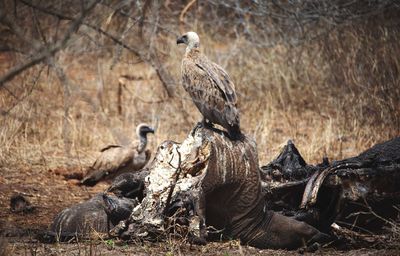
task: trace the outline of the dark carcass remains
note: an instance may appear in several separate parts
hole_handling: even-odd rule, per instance
[[[119,221],[126,219],[130,216],[133,208],[138,204],[137,200],[124,197],[118,197],[114,195],[105,193],[101,193],[88,200],[65,209],[59,213],[58,213],[53,222],[49,231],[39,234],[38,238],[44,242],[66,241],[75,239],[77,237],[89,237],[92,232],[99,233],[108,233],[109,230],[119,223]]]
[[[325,232],[331,231],[331,226],[348,228],[355,232],[372,235],[385,233],[388,223],[395,221],[399,213],[395,205],[400,205],[400,138],[396,138],[376,145],[355,157],[329,163],[326,158],[321,165],[307,165],[292,142],[288,142],[280,155],[269,164],[261,168],[263,180],[263,188],[266,193],[269,208],[308,223]]]
[[[327,241],[328,237],[313,227],[307,224],[271,211],[266,210],[266,205],[262,191],[256,146],[255,142],[247,137],[237,141],[232,141],[221,131],[197,128],[181,145],[170,141],[165,142],[160,146],[153,162],[149,167],[150,173],[145,182],[146,186],[146,196],[140,205],[134,209],[130,218],[117,227],[114,231],[121,236],[144,237],[153,235],[158,237],[169,228],[167,224],[172,216],[182,218],[181,212],[186,212],[187,226],[186,230],[189,241],[204,242],[217,236],[211,234],[210,230],[218,231],[218,237],[241,239],[242,243],[251,245],[260,248],[283,248],[292,249],[315,242]],[[185,206],[185,211],[170,211],[177,199],[189,195],[189,203],[180,203]]]
[[[166,141],[160,145],[153,161],[146,170],[133,174],[126,174],[117,178],[108,190],[119,196],[109,204],[118,210],[124,203],[125,197],[138,198],[142,202],[138,204],[129,204],[129,219],[127,214],[118,214],[119,225],[113,213],[104,205],[108,202],[102,198],[101,209],[103,220],[114,217],[111,234],[126,239],[140,239],[161,240],[171,233],[186,238],[191,242],[203,244],[208,240],[238,238],[242,243],[261,248],[283,248],[292,249],[318,242],[325,242],[330,238],[320,231],[331,233],[332,224],[359,226],[361,228],[383,228],[382,220],[378,225],[370,218],[379,215],[391,219],[397,212],[390,206],[399,201],[399,173],[400,165],[398,155],[399,139],[374,147],[357,157],[331,163],[326,159],[319,165],[308,165],[304,160],[292,142],[288,143],[278,158],[265,167],[259,168],[256,145],[250,138],[245,137],[241,140],[232,141],[221,131],[197,127],[182,144],[171,141]],[[384,153],[389,149],[393,153]]]

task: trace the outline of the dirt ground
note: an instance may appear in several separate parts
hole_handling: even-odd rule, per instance
[[[290,252],[282,250],[261,250],[246,246],[241,246],[238,241],[233,241],[221,243],[214,242],[204,246],[198,246],[190,245],[178,240],[172,240],[162,243],[128,244],[124,242],[97,238],[92,240],[75,243],[45,244],[39,243],[35,238],[36,233],[47,229],[51,223],[54,216],[63,209],[71,205],[88,199],[95,194],[104,190],[109,184],[101,183],[92,188],[88,188],[77,185],[77,180],[72,179],[68,180],[64,177],[65,173],[80,175],[80,169],[73,169],[67,170],[63,169],[45,170],[41,168],[25,169],[9,169],[2,166],[0,181],[0,230],[4,237],[0,241],[0,255],[116,255],[172,255],[288,255],[299,254],[299,251]],[[348,251],[339,251],[333,248],[323,248],[316,252],[316,255],[400,255],[400,251],[390,250],[363,249]],[[11,196],[18,193],[25,196],[36,208],[31,214],[12,213],[9,206]]]

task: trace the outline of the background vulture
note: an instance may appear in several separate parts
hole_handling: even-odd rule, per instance
[[[150,159],[151,154],[150,150],[146,150],[147,140],[147,133],[154,133],[154,129],[146,124],[141,124],[137,126],[136,133],[138,137],[138,141],[134,141],[128,145],[124,146],[120,145],[109,145],[101,150],[101,155],[96,160],[92,166],[87,169],[85,177],[81,180],[81,184],[89,186],[93,186],[102,179],[111,179],[122,173],[132,171],[136,171],[144,167]]]

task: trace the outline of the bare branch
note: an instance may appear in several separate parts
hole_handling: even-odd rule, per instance
[[[79,27],[84,19],[100,0],[94,0],[89,3],[87,9],[83,10],[80,16],[71,24],[69,28],[66,32],[63,38],[56,43],[40,51],[33,57],[29,60],[12,69],[2,77],[0,79],[0,88],[3,87],[6,82],[12,79],[17,75],[29,68],[39,63],[52,56],[57,52],[63,48],[64,48],[71,36]],[[12,26],[17,32],[21,36],[21,32],[17,26],[13,26],[14,23],[8,23],[8,24]],[[35,44],[34,43],[34,47],[36,48],[40,47]],[[6,15],[3,19],[8,16]]]
[[[101,28],[100,26],[91,24],[87,22],[82,22],[82,26],[83,25],[96,31],[110,39],[115,43],[121,46],[127,50],[134,54],[144,61],[150,64],[155,70],[163,86],[166,90],[168,97],[173,97],[174,93],[174,87],[176,83],[170,74],[166,71],[155,52],[150,52],[148,55],[145,50],[136,46],[132,46],[125,43],[116,36],[115,36]],[[37,9],[43,12],[57,17],[63,20],[72,20],[73,18],[56,11],[47,9],[42,7],[33,5],[25,0],[19,0],[29,6]]]
[[[181,33],[185,32],[183,30],[183,24],[185,23],[184,18],[187,12],[192,6],[196,1],[197,0],[191,0],[185,7],[182,11],[179,17],[180,27],[180,31]]]

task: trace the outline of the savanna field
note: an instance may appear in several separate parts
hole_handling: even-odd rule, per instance
[[[18,0],[0,2],[0,224],[1,230],[0,255],[185,255],[289,255],[297,252],[264,250],[243,246],[237,241],[196,246],[172,238],[165,243],[143,243],[131,244],[98,236],[73,244],[40,244],[32,238],[36,231],[47,229],[56,213],[73,204],[87,199],[106,188],[106,182],[90,188],[78,186],[76,179],[65,179],[69,175],[81,175],[96,158],[101,148],[110,144],[127,143],[136,136],[135,129],[138,124],[144,122],[156,127],[155,135],[149,135],[149,147],[154,153],[159,144],[166,140],[181,142],[202,117],[181,85],[181,62],[185,49],[176,44],[176,39],[182,32],[195,31],[199,34],[202,52],[228,72],[236,87],[242,130],[256,140],[260,165],[265,165],[275,158],[287,140],[292,139],[308,164],[317,164],[325,157],[336,160],[354,156],[375,144],[400,135],[400,5],[395,1],[354,1],[350,3],[339,1],[271,1],[246,3],[239,1],[86,1],[82,8],[80,1],[42,1]],[[349,252],[326,247],[316,253],[329,255],[397,255],[400,242],[397,238],[389,247],[353,249]],[[13,214],[9,208],[10,196],[22,193],[36,208],[32,214]],[[394,237],[400,237],[398,228]]]

